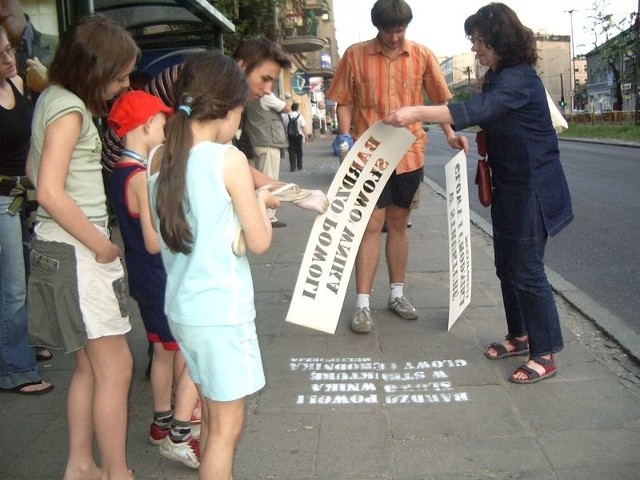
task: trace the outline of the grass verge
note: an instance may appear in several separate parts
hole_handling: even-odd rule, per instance
[[[640,125],[631,124],[617,125],[589,125],[570,123],[569,129],[558,136],[561,138],[583,138],[606,139],[626,141],[636,142],[640,142]]]

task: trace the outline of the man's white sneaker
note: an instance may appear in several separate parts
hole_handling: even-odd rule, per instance
[[[178,442],[174,443],[168,435],[163,440],[159,447],[161,455],[172,460],[178,461],[189,467],[196,469],[200,467],[200,442],[191,436],[186,440],[182,442]]]
[[[354,314],[351,319],[350,324],[351,330],[355,333],[367,333],[371,332],[373,324],[372,318],[371,314],[370,309],[365,307],[366,308],[357,308]]]
[[[389,310],[393,312],[402,318],[409,320],[414,320],[418,318],[418,312],[404,296],[400,297],[396,297],[393,299],[389,299],[388,306]]]

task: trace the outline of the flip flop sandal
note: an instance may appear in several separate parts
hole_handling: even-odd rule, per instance
[[[36,361],[39,362],[43,362],[52,360],[53,356],[53,352],[52,354],[49,350],[44,349],[42,350],[36,350]]]
[[[23,388],[34,385],[41,385],[43,384],[42,380],[37,382],[30,382],[24,383],[12,388],[8,389],[0,389],[1,392],[8,393],[14,393],[18,394],[31,396],[38,395],[42,395],[48,393],[52,391],[55,385],[49,385],[49,386],[39,390],[27,391],[22,391]]]
[[[550,359],[545,359],[541,357],[530,357],[529,360],[538,364],[544,368],[544,373],[542,374],[524,364],[516,369],[509,378],[510,381],[517,384],[529,384],[536,383],[556,375],[557,371],[553,357]],[[527,374],[527,379],[520,379],[514,378],[514,375],[520,372]]]
[[[491,343],[484,353],[485,357],[491,360],[497,360],[514,356],[523,356],[529,354],[529,347],[528,338],[523,340],[519,340],[515,338],[508,337],[504,337],[510,345],[514,347],[514,350],[508,351],[506,347],[501,343]],[[497,355],[489,355],[489,349],[495,349]]]

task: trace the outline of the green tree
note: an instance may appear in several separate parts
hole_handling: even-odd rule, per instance
[[[241,43],[248,38],[262,36],[276,41],[280,35],[277,17],[277,12],[284,8],[287,0],[213,0],[211,3],[236,26],[236,32],[232,34],[226,34],[224,37],[224,49],[226,54],[232,54]]]
[[[621,18],[606,11],[609,6],[608,0],[594,0],[588,18],[594,22],[589,29],[592,34],[594,50],[599,53],[600,61],[608,65],[612,73],[615,84],[615,100],[614,108],[621,109],[622,103],[622,82],[635,82],[633,68],[624,69],[625,65],[636,65],[638,53],[635,48],[636,38],[634,28],[631,26],[636,17],[637,11],[626,14]]]

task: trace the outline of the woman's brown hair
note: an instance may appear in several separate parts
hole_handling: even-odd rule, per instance
[[[171,251],[186,254],[190,254],[193,241],[193,234],[187,221],[186,214],[189,210],[186,182],[186,176],[189,152],[193,145],[193,139],[190,123],[224,119],[230,111],[247,103],[248,85],[241,69],[233,59],[217,52],[204,52],[188,57],[177,79],[174,92],[178,102],[174,107],[175,113],[167,120],[165,146],[156,187],[156,207],[160,223],[160,234]]]
[[[49,70],[49,81],[63,87],[77,95],[95,116],[104,116],[109,112],[104,97],[104,93],[108,85],[123,73],[132,60],[139,56],[140,51],[130,33],[112,20],[100,14],[93,14],[81,18],[68,30],[64,33]]]
[[[477,36],[500,57],[498,64],[498,70],[524,63],[534,66],[538,59],[535,36],[532,30],[522,24],[514,11],[503,3],[491,3],[479,9],[475,14],[468,17],[464,24],[465,33],[470,37]]]

